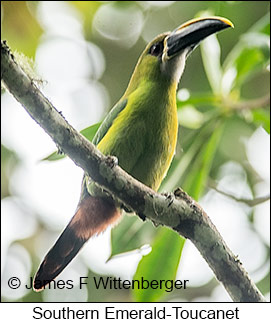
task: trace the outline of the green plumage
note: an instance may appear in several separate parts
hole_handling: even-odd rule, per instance
[[[111,116],[115,117],[113,121],[107,118],[101,126],[106,122],[110,125],[97,145],[100,151],[106,155],[112,155],[117,157],[120,166],[134,177],[155,190],[159,188],[160,184],[168,169],[175,151],[177,136],[177,127],[176,90],[177,82],[167,75],[162,75],[160,68],[160,63],[158,58],[147,54],[151,44],[149,44],[139,60],[136,68],[126,92],[120,101],[112,110]],[[155,39],[154,43],[165,37],[165,34]]]

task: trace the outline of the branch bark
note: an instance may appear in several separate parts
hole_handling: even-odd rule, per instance
[[[8,90],[24,107],[29,114],[50,136],[61,150],[65,153],[97,183],[125,205],[139,215],[144,216],[158,224],[168,226],[193,242],[212,269],[216,277],[224,286],[233,300],[237,302],[265,302],[264,298],[250,278],[237,257],[232,253],[207,215],[197,202],[180,189],[177,189],[171,197],[159,194],[136,180],[112,162],[112,157],[107,157],[101,154],[92,143],[87,140],[72,127],[41,92],[30,78],[18,65],[5,42],[1,46],[1,79]]]

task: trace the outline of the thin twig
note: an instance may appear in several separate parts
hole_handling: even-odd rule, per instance
[[[235,110],[251,110],[263,108],[270,106],[270,94],[268,94],[263,97],[251,100],[243,101],[236,103],[230,105],[230,109]]]
[[[218,184],[214,181],[209,179],[208,186],[213,189],[217,192],[223,195],[232,199],[237,202],[245,203],[247,205],[251,207],[253,207],[257,205],[265,202],[269,200],[270,200],[270,194],[267,195],[262,197],[258,197],[253,199],[242,198],[238,198],[232,194],[228,192],[222,191],[222,190],[218,188]]]

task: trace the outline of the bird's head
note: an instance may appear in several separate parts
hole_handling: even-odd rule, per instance
[[[149,79],[153,81],[163,78],[178,83],[184,69],[186,59],[191,52],[196,48],[199,43],[207,37],[213,34],[229,27],[233,27],[233,25],[228,19],[220,17],[208,17],[206,18],[200,18],[191,20],[183,24],[171,32],[167,32],[159,35],[148,44],[139,59],[132,78],[130,84],[134,86],[144,79]]]

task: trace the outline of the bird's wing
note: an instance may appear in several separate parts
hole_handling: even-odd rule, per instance
[[[116,104],[107,115],[106,117],[98,129],[92,141],[93,144],[97,146],[102,139],[105,135],[111,126],[113,122],[122,110],[126,107],[128,101],[127,99],[123,99],[116,103]],[[86,174],[84,174],[82,182],[80,198],[79,204],[85,197],[89,196],[89,193],[87,189],[87,184],[88,178]]]
[[[122,100],[121,100],[113,107],[104,120],[97,131],[92,141],[92,142],[94,145],[98,145],[98,144],[107,132],[111,126],[116,117],[117,117],[122,110],[126,107],[128,99],[124,99]]]

